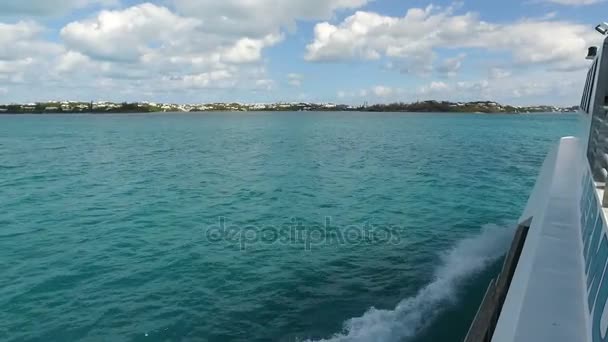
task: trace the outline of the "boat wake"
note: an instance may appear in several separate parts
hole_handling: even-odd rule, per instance
[[[360,317],[352,318],[345,322],[343,331],[328,339],[319,341],[334,342],[351,342],[376,341],[387,342],[409,340],[434,320],[447,305],[452,305],[456,302],[458,289],[466,279],[478,273],[505,254],[511,242],[515,230],[490,224],[484,226],[480,234],[460,241],[450,250],[441,256],[442,263],[435,271],[434,280],[423,288],[414,296],[403,299],[393,310],[380,310],[372,307]]]

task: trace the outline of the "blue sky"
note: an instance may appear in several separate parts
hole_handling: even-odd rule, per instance
[[[608,19],[608,2],[593,0],[453,1],[323,0],[162,0],[145,2],[133,0],[9,0],[0,4],[0,62],[0,102],[26,102],[52,100],[158,101],[179,103],[308,101],[349,103],[435,100],[493,100],[505,103],[573,105],[578,103],[588,62],[584,58],[587,46],[601,43],[602,37],[593,30],[594,25]]]

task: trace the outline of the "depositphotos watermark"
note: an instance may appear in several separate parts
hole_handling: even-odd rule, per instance
[[[304,250],[312,250],[315,246],[330,245],[397,244],[401,243],[400,227],[396,226],[376,225],[367,222],[362,225],[351,225],[344,227],[333,226],[331,217],[325,217],[322,223],[309,223],[297,218],[292,218],[289,223],[277,226],[271,225],[241,225],[231,224],[226,217],[218,217],[216,224],[204,228],[206,241],[214,243],[225,242],[239,245],[239,249],[246,249],[251,246],[276,244],[291,245],[301,245]]]

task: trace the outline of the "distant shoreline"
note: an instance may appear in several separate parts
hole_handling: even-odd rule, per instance
[[[17,112],[0,112],[0,116],[21,116],[25,115],[38,116],[71,115],[133,115],[142,114],[140,115],[151,114],[184,115],[191,114],[195,115],[216,114],[244,114],[249,113],[253,114],[258,113],[301,113],[304,115],[307,113],[346,113],[379,114],[383,113],[406,114],[444,114],[448,115],[453,114],[500,115],[519,115],[542,114],[560,114],[564,115],[571,114],[575,114],[578,110],[566,111],[545,111],[523,112],[487,112],[445,111],[375,111],[355,110],[333,111],[326,110],[322,111],[299,111],[281,110],[267,111],[263,110],[247,111],[219,110],[215,111],[153,111],[147,112],[143,111],[139,112],[90,112],[86,111],[78,112]]]
[[[504,105],[490,101],[459,102],[437,101],[427,101],[411,103],[398,103],[352,106],[341,104],[324,103],[322,104],[301,102],[295,103],[250,104],[232,103],[189,104],[183,105],[146,102],[126,103],[100,102],[82,102],[65,101],[61,102],[41,102],[37,103],[0,105],[0,114],[16,115],[21,114],[124,114],[165,112],[169,113],[186,112],[288,112],[398,112],[421,113],[468,113],[501,114],[550,113],[575,112],[579,107],[535,106],[520,106]]]

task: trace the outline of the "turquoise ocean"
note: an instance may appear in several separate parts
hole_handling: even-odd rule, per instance
[[[507,115],[374,113],[208,113],[204,114],[36,115],[0,115],[0,341],[418,341],[460,341],[464,337],[490,279],[495,276],[546,152],[561,136],[577,134],[580,124],[575,114]]]

